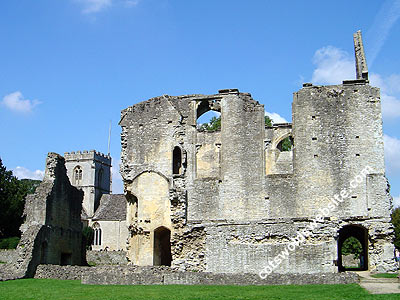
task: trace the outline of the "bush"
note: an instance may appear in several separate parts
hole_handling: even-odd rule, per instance
[[[0,239],[0,249],[16,249],[18,244],[20,240],[20,238],[16,237],[12,237],[8,238]]]

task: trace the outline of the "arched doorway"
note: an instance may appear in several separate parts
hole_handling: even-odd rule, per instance
[[[358,225],[349,225],[344,227],[339,231],[338,248],[338,266],[339,272],[351,270],[354,271],[361,271],[368,270],[368,230],[362,226]],[[353,264],[346,259],[349,257],[353,260]]]
[[[160,265],[171,266],[172,257],[171,253],[171,249],[170,238],[171,234],[170,230],[162,226],[163,227],[158,227],[154,232],[154,247],[153,264],[156,265]]]

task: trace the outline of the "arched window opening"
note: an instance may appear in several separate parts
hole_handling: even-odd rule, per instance
[[[94,231],[94,234],[93,245],[101,245],[102,237],[102,231],[99,224],[98,223],[94,223],[93,227]]]
[[[220,105],[219,101],[215,100],[210,100],[208,101],[204,100],[198,105],[196,113],[197,113],[197,129],[201,131],[205,131],[212,132],[221,130],[221,120]]]
[[[180,147],[176,146],[173,150],[173,173],[174,175],[179,174],[181,174],[182,170],[182,151]]]
[[[361,271],[368,270],[368,231],[364,227],[356,225],[349,225],[344,227],[339,231],[338,248],[338,267],[339,271]]]
[[[283,139],[278,143],[277,148],[278,149],[282,152],[285,151],[292,151],[294,143],[293,137],[289,136]]]
[[[77,185],[81,185],[82,183],[82,168],[79,166],[78,166],[74,168],[74,184]]]
[[[102,167],[98,172],[98,187],[102,187],[103,177],[103,175],[104,171]]]
[[[164,227],[158,227],[154,232],[154,247],[153,264],[156,265],[160,265],[171,266],[172,259],[171,250],[170,237],[171,233],[170,230]]]

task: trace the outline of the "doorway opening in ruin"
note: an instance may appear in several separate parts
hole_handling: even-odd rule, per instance
[[[173,173],[174,175],[178,175],[181,174],[182,170],[182,151],[180,147],[176,146],[173,150]]]
[[[339,272],[346,271],[363,271],[368,270],[368,230],[362,226],[358,225],[349,225],[344,227],[339,231],[338,248],[338,268]]]
[[[47,257],[48,245],[46,241],[44,241],[41,245],[40,252],[41,250],[40,255],[40,264],[46,264]]]
[[[153,264],[156,265],[160,265],[171,266],[172,259],[171,250],[170,238],[171,234],[170,230],[162,226],[163,227],[158,227],[154,232],[154,247]]]

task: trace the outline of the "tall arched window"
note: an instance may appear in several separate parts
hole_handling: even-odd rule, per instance
[[[182,152],[180,148],[181,147],[176,146],[173,151],[173,174],[181,174],[182,164]]]
[[[94,232],[93,246],[94,245],[101,245],[102,239],[102,231],[100,227],[99,223],[95,222],[93,226]]]
[[[82,183],[82,168],[79,166],[78,166],[74,168],[74,174],[73,176],[74,180],[74,184],[77,185],[81,185]]]

